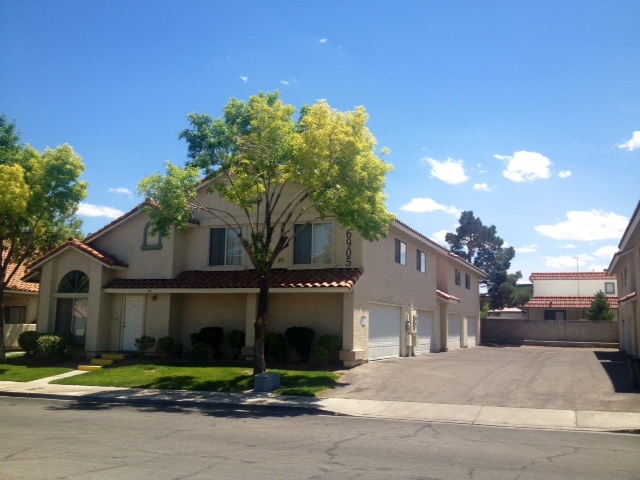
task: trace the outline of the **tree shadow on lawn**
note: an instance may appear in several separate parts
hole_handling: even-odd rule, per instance
[[[191,375],[171,375],[159,377],[148,382],[137,386],[136,388],[148,388],[168,390],[182,390],[197,391],[220,392],[241,392],[251,388],[253,381],[253,377],[245,378],[238,378],[231,380],[210,380],[202,381]]]

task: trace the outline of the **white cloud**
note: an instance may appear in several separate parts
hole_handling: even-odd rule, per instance
[[[323,43],[323,44],[328,42],[328,39],[327,38],[323,38],[319,40],[319,43]]]
[[[465,173],[462,160],[454,160],[450,158],[441,162],[432,158],[427,158],[425,161],[431,165],[431,175],[436,178],[448,184],[456,185],[466,181],[470,178]]]
[[[609,213],[601,211],[594,210],[590,211],[569,211],[566,215],[568,220],[552,225],[539,225],[534,228],[540,234],[558,240],[594,241],[596,240],[617,239],[621,238],[628,223],[628,219],[612,212]]]
[[[490,192],[492,191],[491,187],[487,186],[489,185],[485,183],[477,183],[473,185],[473,190],[480,191]]]
[[[572,174],[573,173],[569,170],[565,170],[567,171],[560,171],[558,174],[559,177],[562,178],[567,178],[571,176]]]
[[[433,233],[430,237],[431,239],[435,241],[439,244],[449,248],[449,246],[445,239],[446,234],[449,233],[447,230],[440,230],[440,231]]]
[[[401,210],[416,213],[421,213],[441,211],[457,216],[461,215],[461,211],[455,207],[447,206],[440,204],[429,198],[413,198],[409,203],[401,207]]]
[[[109,187],[108,192],[113,193],[129,195],[132,195],[132,193],[129,189],[122,187],[119,187],[115,188],[110,188]]]
[[[515,248],[516,252],[519,253],[532,253],[537,251],[537,244],[531,244],[533,245],[523,247]]]
[[[513,154],[513,156],[493,155],[497,159],[507,161],[507,166],[503,173],[504,177],[515,182],[523,182],[550,178],[550,173],[549,168],[552,163],[548,158],[537,152],[519,151]]]
[[[593,260],[593,258],[587,255],[575,256],[563,255],[565,256],[553,257],[545,256],[545,264],[547,267],[559,269],[563,270],[574,271],[580,266],[585,266],[587,261]]]
[[[640,149],[640,130],[638,131],[634,131],[632,135],[632,138],[626,142],[618,145],[619,148],[631,151],[638,149]]]
[[[289,85],[289,82],[285,80],[281,80],[280,83],[284,85]]]
[[[572,244],[568,244],[560,246],[558,248],[568,249],[572,249],[576,248],[576,245]]]
[[[77,215],[81,216],[94,217],[104,217],[114,219],[120,217],[125,213],[117,209],[106,206],[101,206],[85,203],[80,203],[78,208]]]
[[[594,251],[592,255],[595,257],[600,258],[605,258],[612,259],[614,255],[618,252],[618,248],[615,246],[610,245],[610,246],[601,247]]]
[[[240,76],[240,79],[245,83],[249,82],[248,81],[248,76]]]

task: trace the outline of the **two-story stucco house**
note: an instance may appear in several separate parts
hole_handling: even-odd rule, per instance
[[[29,278],[41,281],[37,329],[48,332],[73,332],[89,357],[105,352],[135,350],[135,339],[143,334],[159,337],[169,335],[189,348],[189,335],[206,326],[220,326],[227,332],[235,328],[246,332],[245,356],[252,356],[254,340],[254,323],[257,309],[258,279],[233,230],[195,210],[190,228],[183,232],[174,231],[167,239],[151,235],[149,220],[140,205],[82,241],[72,239],[30,264]],[[394,222],[387,237],[377,242],[364,241],[357,233],[343,228],[330,218],[307,225],[283,253],[272,276],[267,331],[282,333],[290,326],[307,326],[316,330],[316,335],[335,334],[342,339],[340,358],[347,367],[375,359],[405,355],[405,320],[410,313],[419,317],[417,353],[435,352],[474,345],[479,342],[479,279],[485,273],[398,220]],[[206,202],[218,201],[202,187],[198,195],[208,195]]]
[[[614,256],[608,269],[608,275],[616,275],[619,300],[619,314],[620,350],[633,357],[640,358],[640,313],[637,302],[638,283],[640,282],[640,202],[639,202],[624,233],[618,246],[619,250]],[[640,383],[640,371],[638,379]]]
[[[563,320],[572,321],[586,319],[585,312],[590,309],[595,295],[600,289],[607,295],[611,309],[617,313],[618,303],[616,292],[616,275],[610,275],[605,272],[541,272],[533,273],[529,277],[533,285],[533,296],[522,308],[527,309],[529,320]]]

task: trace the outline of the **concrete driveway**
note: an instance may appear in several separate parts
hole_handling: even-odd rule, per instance
[[[365,400],[373,400],[548,409],[586,410],[620,412],[640,412],[640,391],[632,388],[625,357],[616,350],[523,346],[519,347],[477,347],[415,357],[375,361],[351,369],[343,379],[343,384],[327,395],[331,397]]]

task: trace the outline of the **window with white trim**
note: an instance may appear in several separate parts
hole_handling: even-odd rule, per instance
[[[471,279],[470,274],[466,273],[465,274],[465,285],[466,289],[470,289],[471,287]]]
[[[461,272],[460,270],[456,268],[455,271],[455,285],[460,286],[461,284]]]
[[[243,265],[243,247],[237,231],[234,228],[223,227],[219,228],[210,228],[209,256],[209,266],[239,265]]]
[[[328,264],[332,263],[332,223],[318,223],[298,224],[294,225],[294,264]]]
[[[614,295],[615,293],[615,282],[605,282],[605,294],[610,295]]]
[[[417,254],[416,265],[417,270],[423,273],[427,272],[426,271],[426,253],[421,251],[422,250],[417,250]]]
[[[407,255],[406,244],[400,240],[396,239],[395,242],[395,262],[403,265],[407,265]]]

